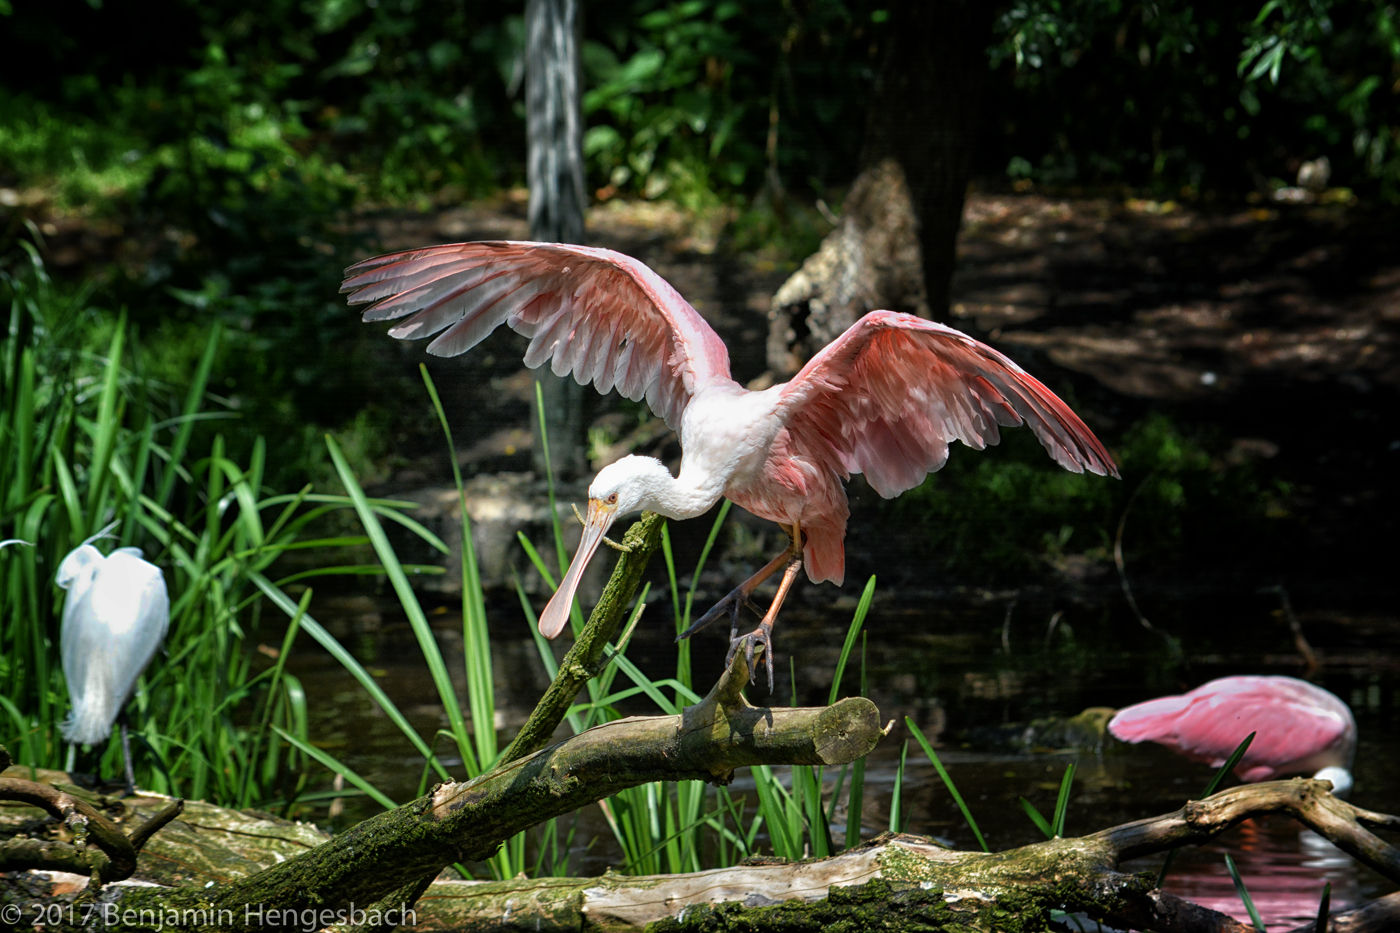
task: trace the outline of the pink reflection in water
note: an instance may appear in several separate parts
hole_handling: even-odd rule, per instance
[[[1368,897],[1360,889],[1356,862],[1331,843],[1286,817],[1250,819],[1205,848],[1179,851],[1162,889],[1228,915],[1248,924],[1250,919],[1222,858],[1227,852],[1233,860],[1269,933],[1292,929],[1315,918],[1324,884],[1332,883],[1331,910],[1336,912],[1356,906]]]

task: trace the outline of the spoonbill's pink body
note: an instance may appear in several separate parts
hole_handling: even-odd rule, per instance
[[[1308,775],[1331,780],[1338,795],[1345,795],[1352,786],[1351,768],[1356,746],[1356,725],[1349,707],[1332,693],[1301,680],[1282,676],[1233,676],[1213,680],[1185,694],[1154,699],[1118,711],[1107,728],[1118,740],[1134,743],[1150,741],[1164,745],[1184,756],[1219,768],[1251,731],[1257,735],[1233,772],[1244,782],[1257,782],[1297,775]]]
[[[584,535],[572,564],[538,622],[542,633],[554,638],[564,627],[581,573],[613,520],[642,508],[679,520],[703,514],[723,496],[759,516],[781,523],[793,540],[787,549],[691,628],[691,632],[729,612],[733,620],[757,583],[787,565],[776,599],[753,636],[765,646],[771,681],[771,626],[778,607],[803,563],[812,582],[842,582],[848,505],[842,482],[858,471],[885,498],[902,493],[942,466],[954,439],[976,449],[999,442],[998,426],[1028,423],[1056,463],[1075,472],[1118,475],[1112,458],[1081,420],[1053,393],[1004,355],[954,329],[906,314],[877,310],[866,315],[810,361],[791,382],[752,392],[732,380],[726,346],[693,307],[643,262],[613,251],[579,246],[498,241],[437,246],[368,259],[347,269],[344,287],[352,304],[370,303],[364,321],[408,319],[389,330],[397,338],[437,336],[427,351],[445,357],[468,351],[502,323],[530,339],[524,362],[532,368],[551,360],[554,373],[646,403],[679,434],[683,457],[676,478],[656,459],[630,456],[604,468],[591,484]]]

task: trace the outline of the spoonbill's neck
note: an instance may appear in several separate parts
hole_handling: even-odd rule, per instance
[[[679,478],[668,477],[649,490],[651,502],[643,507],[677,520],[693,518],[704,514],[722,497],[727,477],[718,476],[708,470],[688,468],[683,460]]]

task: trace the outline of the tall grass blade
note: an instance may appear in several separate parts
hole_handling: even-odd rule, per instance
[[[1057,834],[1051,824],[1028,799],[1023,796],[1018,799],[1023,810],[1042,833],[1049,839],[1053,839]]]
[[[1053,822],[1054,836],[1063,838],[1065,831],[1065,822],[1067,815],[1067,810],[1077,762],[1071,762],[1067,767],[1062,780],[1055,808]]]
[[[907,820],[903,813],[903,789],[908,749],[908,740],[903,743],[899,764],[896,772],[890,807],[889,824],[889,831],[893,833],[902,832],[907,824]]]
[[[372,784],[360,776],[354,771],[323,751],[291,734],[279,727],[273,726],[273,731],[304,754],[326,767],[334,773],[342,776],[346,781],[359,789],[387,809],[394,809],[398,806],[393,800],[382,793]]]
[[[873,574],[867,582],[852,619],[836,665],[827,705],[835,704],[839,696],[841,683],[847,663],[871,605],[876,586],[876,578]]]
[[[443,706],[459,752],[472,778],[482,773],[482,766],[474,752],[454,688],[430,626],[380,522],[334,439],[328,435],[326,441],[335,468],[375,549],[406,614]]]
[[[568,562],[556,500],[554,480],[541,384],[536,381],[535,386],[536,411],[538,415],[542,448],[542,455],[546,466],[548,499],[555,541],[558,571],[561,576],[565,573]],[[575,619],[576,623],[581,624],[581,620]]]
[[[905,716],[906,724],[919,743],[953,798],[984,852],[991,852],[976,822],[941,761],[921,731],[909,716]]]
[[[1233,771],[1245,754],[1256,736],[1257,732],[1251,732],[1236,748],[1225,762],[1216,772],[1203,791],[1202,797],[1207,797],[1215,793],[1226,775]]]
[[[494,670],[483,594],[474,549],[471,520],[467,508],[465,490],[449,423],[437,391],[426,366],[420,364],[420,372],[437,414],[447,445],[459,502],[459,515],[461,523],[461,547],[460,560],[464,664],[467,678],[468,696],[478,759],[482,767],[488,767],[498,756],[495,728]]]
[[[1252,731],[1236,748],[1216,772],[1206,786],[1201,796],[1208,797],[1215,793],[1217,789],[1226,776],[1238,765],[1254,739],[1257,733]],[[1156,887],[1160,889],[1175,856],[1176,849],[1169,850],[1156,879]]]
[[[1316,933],[1327,933],[1329,920],[1331,886],[1329,881],[1324,886],[1320,901],[1314,929]]]
[[[860,844],[862,821],[864,782],[866,757],[862,756],[853,763],[851,782],[847,807],[847,823],[845,839],[845,848],[850,849]],[[862,632],[860,680],[860,695],[865,697],[867,688],[866,675],[866,633]]]
[[[1266,933],[1266,929],[1231,856],[1227,852],[1224,856],[1224,860],[1237,892],[1249,915],[1252,923],[1258,933]]]
[[[451,775],[440,765],[436,756],[370,674],[340,643],[309,614],[301,613],[300,628],[310,635],[349,672],[397,727],[401,730],[428,762],[432,763],[442,781],[452,780]],[[298,606],[289,597],[259,573],[250,575],[254,583],[274,604],[290,617],[297,616]]]

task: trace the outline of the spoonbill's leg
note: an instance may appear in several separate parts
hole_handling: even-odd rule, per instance
[[[782,567],[796,555],[800,555],[800,547],[795,548],[793,541],[801,540],[799,536],[791,540],[788,546],[761,569],[733,590],[677,637],[677,641],[687,638],[717,621],[726,614],[731,618],[731,642],[737,638],[738,618],[741,607],[747,606],[758,615],[764,615],[750,600],[754,590]],[[790,537],[793,531],[788,530]]]
[[[777,615],[786,596],[802,567],[800,551],[789,559],[774,599],[759,625],[751,632],[733,640],[726,660],[726,667],[741,644],[745,645],[746,658],[751,672],[751,682],[756,682],[756,671],[753,667],[753,657],[756,644],[762,645],[768,678],[769,693],[772,693],[774,684],[774,666],[772,642],[772,630]],[[800,534],[793,539],[800,541]]]

